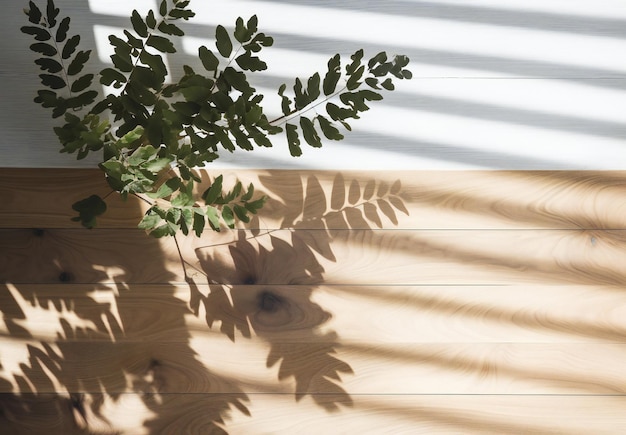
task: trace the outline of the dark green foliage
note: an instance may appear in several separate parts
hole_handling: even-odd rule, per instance
[[[209,187],[199,195],[194,188],[200,179],[193,170],[218,158],[223,149],[231,153],[237,148],[249,151],[274,145],[270,137],[284,131],[291,156],[301,156],[303,142],[313,147],[321,147],[324,139],[340,140],[344,137],[337,126],[352,130],[347,120],[359,118],[359,113],[369,109],[368,103],[384,98],[378,91],[395,89],[393,79],[411,79],[406,55],[388,59],[384,51],[365,61],[363,50],[357,50],[343,67],[339,53],[329,59],[325,73],[316,72],[307,78],[296,78],[290,89],[285,83],[278,88],[283,116],[273,120],[268,119],[261,104],[264,96],[251,86],[247,74],[267,70],[267,65],[259,55],[262,49],[273,45],[273,38],[258,31],[258,17],[238,18],[232,31],[220,25],[215,30],[215,51],[201,46],[198,55],[207,76],[184,65],[182,77],[175,83],[165,83],[168,71],[161,53],[176,53],[176,46],[171,38],[183,36],[184,32],[175,22],[194,17],[187,0],[160,0],[157,11],[150,11],[144,16],[135,10],[130,17],[130,27],[123,32],[123,37],[111,35],[109,41],[113,48],[112,65],[99,71],[99,83],[118,90],[101,98],[93,85],[93,73],[82,74],[92,50],[79,50],[80,35],[70,35],[70,17],[62,17],[53,0],[48,0],[44,11],[31,1],[25,11],[29,24],[20,29],[36,41],[29,48],[41,56],[35,62],[41,70],[40,79],[45,88],[38,91],[34,102],[52,110],[52,117],[64,117],[65,124],[54,129],[65,153],[75,153],[79,160],[96,151],[104,152],[100,167],[105,173],[108,184],[124,198],[135,195],[152,204],[138,226],[156,237],[192,232],[199,236],[207,228],[218,231],[223,227],[234,228],[238,221],[246,223],[263,206],[265,198],[255,193],[253,184],[245,188],[239,181],[228,189],[221,175],[214,178]],[[106,205],[100,197],[93,195],[73,205],[78,216],[73,219],[90,228],[95,226],[97,217],[106,211]],[[379,199],[381,212],[393,220],[393,210],[383,199]],[[366,215],[375,216],[371,210],[365,210]]]

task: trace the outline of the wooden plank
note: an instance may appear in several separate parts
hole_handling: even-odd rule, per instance
[[[48,393],[65,391],[115,394],[124,392],[213,393],[241,394],[258,391],[288,394],[341,394],[347,397],[353,394],[551,394],[571,395],[626,394],[626,369],[623,364],[615,364],[626,357],[626,344],[578,343],[423,343],[366,344],[336,343],[331,335],[326,343],[274,343],[258,339],[230,341],[227,337],[218,338],[195,335],[178,343],[142,342],[71,342],[59,341],[49,344],[35,342],[8,342],[3,345],[3,392]],[[22,352],[27,358],[17,358]]]
[[[180,342],[192,337],[220,340],[220,335],[241,341],[254,336],[270,343],[325,343],[335,334],[329,342],[361,344],[486,342],[491,343],[624,343],[626,336],[626,296],[620,287],[564,286],[322,286],[310,288],[303,286],[238,286],[226,287],[215,285],[131,285],[121,290],[113,286],[92,290],[91,285],[10,285],[0,286],[0,304],[4,318],[0,333],[8,340],[79,341],[124,342],[131,341]]]
[[[303,285],[331,285],[504,284],[554,284],[621,285],[626,282],[623,269],[626,253],[623,248],[626,232],[622,230],[427,230],[354,230],[327,232],[323,230],[279,230],[259,234],[231,231],[207,235],[200,239],[192,237],[178,239],[188,275],[200,282],[232,284]],[[47,230],[41,233],[30,230],[0,229],[0,281],[19,283],[46,283],[65,282],[88,283],[152,283],[185,282],[179,251],[173,239],[155,240],[136,230]]]
[[[472,396],[446,395],[355,395],[348,402],[341,396],[326,395],[294,401],[292,397],[279,394],[253,394],[242,401],[244,412],[238,409],[223,409],[235,399],[226,395],[198,394],[158,394],[153,397],[125,394],[114,399],[109,396],[84,397],[87,419],[74,415],[66,397],[55,395],[42,395],[32,398],[0,396],[6,411],[0,415],[0,429],[15,435],[26,435],[55,433],[74,434],[85,432],[76,422],[85,423],[87,428],[97,433],[113,433],[117,431],[134,434],[169,433],[209,434],[216,433],[222,428],[232,435],[244,434],[292,434],[296,432],[305,434],[354,432],[368,434],[392,433],[397,434],[431,433],[444,434],[460,433],[483,434],[522,433],[561,434],[616,434],[622,432],[626,425],[623,410],[626,398],[618,396],[519,396],[505,395]],[[339,406],[338,412],[326,412],[332,406]],[[90,408],[98,406],[99,416]]]
[[[622,432],[626,425],[626,419],[623,414],[624,397],[553,396],[450,396],[417,395],[353,396],[351,404],[331,395],[315,398],[323,404],[335,401],[342,405],[342,412],[326,413],[302,405],[313,402],[308,398],[297,404],[282,396],[258,398],[254,396],[250,408],[253,418],[247,418],[238,413],[233,415],[233,421],[226,426],[230,434],[264,433],[281,434],[302,433],[306,434],[329,433],[398,434],[501,434],[505,433],[580,434],[590,433],[615,434]]]
[[[80,225],[70,220],[75,214],[71,207],[73,203],[94,194],[104,197],[111,191],[104,178],[103,172],[98,169],[62,169],[40,168],[35,169],[1,168],[0,173],[0,197],[4,200],[0,211],[0,227],[9,228],[79,228]],[[106,198],[107,206],[106,220],[102,222],[105,227],[135,227],[139,214],[140,201],[135,198],[129,198],[128,202],[123,202],[118,195],[112,195]]]
[[[336,171],[224,170],[227,184],[238,178],[245,183],[253,182],[259,191],[270,198],[266,206],[248,227],[274,229],[297,225],[301,228],[319,228],[316,218],[332,228],[392,228],[454,229],[566,228],[626,229],[626,206],[622,200],[626,195],[626,172],[622,171],[375,171]],[[106,195],[109,191],[100,170],[76,169],[26,169],[4,168],[0,171],[0,195],[3,199],[0,215],[0,228],[76,228],[77,224],[70,221],[72,203],[92,194]],[[133,197],[125,204],[115,194],[107,197],[108,210],[98,224],[103,228],[134,228],[148,206]],[[203,182],[198,188],[199,193],[208,186],[211,177],[223,171],[202,171]]]

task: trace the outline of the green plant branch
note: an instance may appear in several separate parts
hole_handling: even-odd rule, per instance
[[[52,42],[53,41],[56,52],[56,56],[61,64],[63,74],[66,85],[70,98],[74,97],[72,93],[68,74],[66,68],[65,63],[60,50],[55,36],[50,32]],[[42,18],[46,28],[52,30],[46,18]]]
[[[318,99],[310,103],[305,107],[301,109],[291,112],[273,120],[269,121],[269,125],[276,126],[281,125],[287,122],[296,117],[301,116],[306,113],[322,104],[327,102],[334,98],[348,88],[345,85],[339,90],[334,92],[330,95],[326,96],[322,99]]]

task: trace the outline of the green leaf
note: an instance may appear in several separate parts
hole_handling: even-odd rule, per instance
[[[129,42],[122,39],[114,35],[109,35],[108,39],[111,45],[115,47],[115,53],[121,56],[130,56],[132,50],[132,46]]]
[[[85,51],[79,51],[74,58],[67,68],[67,73],[70,77],[76,75],[81,72],[84,66],[89,59],[90,58],[91,50]]]
[[[387,79],[380,83],[383,88],[387,90],[391,91],[395,89],[395,86],[394,86],[391,78],[387,78]]]
[[[297,110],[301,109],[305,107],[313,101],[308,94],[303,91],[303,87],[302,83],[299,78],[296,78],[295,83],[293,88],[295,96],[295,106]]]
[[[66,84],[63,78],[55,75],[45,74],[40,74],[39,76],[41,79],[41,83],[46,86],[52,89],[60,89],[66,86]]]
[[[178,226],[169,222],[166,223],[158,227],[152,231],[151,230],[150,235],[156,238],[159,238],[170,235],[175,235],[176,231],[178,230]]]
[[[35,64],[39,65],[42,70],[47,71],[51,73],[55,73],[60,72],[63,68],[61,64],[55,60],[54,59],[46,58],[42,58],[35,60]]]
[[[236,22],[234,34],[235,39],[239,42],[242,43],[246,42],[249,38],[248,33],[248,31],[241,17],[236,18]]]
[[[35,103],[41,104],[44,108],[55,107],[57,104],[57,96],[56,92],[48,90],[38,90],[37,92],[38,96],[34,100]]]
[[[157,96],[147,87],[138,81],[134,80],[130,80],[126,86],[126,92],[127,96],[136,102],[146,107],[151,106],[155,104],[157,100]]]
[[[41,11],[33,1],[29,1],[29,5],[27,14],[30,22],[35,24],[39,24],[41,21],[42,16],[42,12]]]
[[[172,42],[167,38],[155,35],[151,35],[147,40],[146,44],[156,49],[161,52],[166,53],[175,53],[176,50]]]
[[[114,83],[126,83],[127,79],[125,75],[116,70],[112,68],[105,68],[99,73],[101,74],[100,83],[108,86]]]
[[[148,196],[152,198],[165,198],[171,195],[180,188],[181,184],[181,178],[175,177],[168,180],[159,187],[156,192],[148,193]]]
[[[238,65],[243,69],[249,71],[262,71],[267,69],[267,64],[258,57],[256,56],[251,56],[249,52],[245,52],[237,57],[235,60]]]
[[[224,199],[224,202],[227,203],[233,201],[234,199],[238,197],[242,189],[242,185],[240,181],[237,181],[232,191],[229,192]]]
[[[43,43],[35,43],[30,45],[30,49],[35,52],[40,53],[46,56],[53,56],[58,53],[57,52],[56,48],[53,46],[49,44]]]
[[[225,58],[229,57],[232,51],[233,46],[228,33],[226,29],[222,26],[218,25],[216,29],[216,46],[221,56]]]
[[[300,123],[305,141],[311,146],[316,147],[321,147],[322,145],[321,140],[315,128],[313,122],[308,118],[303,115],[300,119]]]
[[[140,15],[137,10],[133,10],[131,17],[131,23],[134,30],[137,34],[143,38],[146,38],[148,35],[148,29],[146,24]]]
[[[244,205],[246,209],[250,212],[254,214],[256,214],[258,210],[262,208],[267,199],[267,197],[263,197],[251,202],[246,202]]]
[[[257,144],[258,145],[264,147],[271,147],[273,146],[271,141],[270,141],[266,135],[257,128],[252,126],[248,126],[246,127],[249,133],[252,138]]]
[[[337,54],[328,61],[328,70],[324,77],[323,84],[323,91],[326,96],[331,95],[335,90],[338,82],[341,76],[340,69],[340,56],[341,55]]]
[[[248,82],[245,73],[238,71],[231,67],[227,67],[223,72],[223,76],[226,81],[234,88],[245,94],[254,92],[254,88],[251,87]]]
[[[182,215],[182,211],[181,209],[176,207],[171,207],[166,213],[166,215],[165,220],[174,224],[178,223]]]
[[[28,34],[34,36],[34,39],[38,41],[46,41],[50,39],[51,35],[46,29],[38,27],[30,26],[24,26],[20,28],[23,33]]]
[[[342,140],[344,137],[334,125],[324,117],[319,115],[314,119],[317,119],[324,134],[328,139],[333,140]]]
[[[250,34],[254,34],[257,30],[258,22],[258,18],[256,14],[252,16],[251,16],[248,21],[247,23],[247,27]]]
[[[211,100],[220,111],[225,112],[233,106],[234,102],[228,94],[224,92],[216,92],[211,95]]]
[[[47,5],[47,19],[48,23],[51,28],[55,26],[56,24],[56,19],[60,11],[60,9],[55,7],[53,0],[48,0]]]
[[[125,146],[129,145],[141,138],[144,132],[144,128],[141,126],[137,126],[136,128],[122,136],[119,140],[119,143]],[[138,149],[133,153],[143,159],[146,159],[150,157],[155,154],[157,150],[153,146],[148,145]]]
[[[178,102],[171,104],[175,111],[185,117],[191,118],[199,113],[201,106],[194,102],[188,101],[190,102],[184,102],[180,101],[182,102]]]
[[[204,67],[208,71],[216,71],[219,65],[219,61],[217,57],[213,53],[213,52],[206,47],[202,45],[199,49],[199,57]]]
[[[369,77],[364,80],[367,85],[375,89],[380,89],[378,86],[378,79],[373,77]]]
[[[220,232],[220,224],[218,211],[215,207],[209,206],[208,206],[206,210],[206,217],[207,217],[211,227],[216,231]]]
[[[200,237],[204,229],[206,221],[205,215],[195,212],[193,216],[193,229],[197,237]]]
[[[284,115],[288,115],[292,113],[291,108],[292,100],[287,97],[288,96],[283,95],[285,90],[286,90],[286,84],[282,84],[279,88],[278,93],[278,95],[282,97],[281,105],[281,109]]]
[[[67,33],[69,29],[70,19],[70,17],[65,17],[60,23],[56,33],[56,42],[61,42],[65,40],[67,36]]]
[[[326,110],[328,114],[332,119],[336,121],[338,120],[342,121],[348,118],[358,118],[357,112],[353,109],[343,108],[345,107],[340,107],[330,102],[326,104]]]
[[[147,25],[150,29],[155,29],[157,24],[157,22],[153,10],[150,10],[147,15],[145,21]]]
[[[94,75],[92,74],[86,74],[81,77],[72,83],[71,90],[72,92],[76,92],[77,93],[81,92],[91,85]]]
[[[203,199],[207,205],[214,204],[219,196],[220,196],[222,192],[222,188],[223,176],[219,175],[215,179],[211,185],[202,195]]]
[[[171,23],[168,23],[164,21],[162,21],[158,26],[158,30],[159,30],[163,33],[168,35],[179,36],[184,36],[184,31],[177,26]]]
[[[353,90],[359,87],[361,83],[359,81],[361,78],[365,70],[365,66],[364,65],[360,67],[355,71],[355,72],[351,74],[346,84],[346,88],[349,90]]]
[[[132,33],[125,29],[124,32],[128,42],[129,43],[125,45],[129,45],[132,47],[140,50],[143,49],[144,45],[143,40],[134,36]]]
[[[367,89],[363,89],[358,92],[359,95],[369,101],[378,101],[383,99],[382,95],[376,92]]]
[[[370,59],[368,63],[368,67],[371,69],[377,64],[382,64],[387,61],[387,54],[384,52],[379,52],[379,53]]]
[[[160,55],[153,55],[147,52],[148,51],[143,51],[140,56],[140,60],[146,65],[150,67],[159,77],[161,83],[163,83],[167,74],[167,69],[163,60]]]
[[[162,84],[161,79],[153,70],[147,67],[141,66],[135,66],[133,73],[133,80],[139,82],[147,87],[159,90]]]
[[[351,57],[352,62],[348,65],[346,67],[346,72],[348,75],[352,75],[359,67],[361,63],[364,53],[363,49],[358,49]]]
[[[82,225],[88,228],[92,228],[96,226],[96,218],[106,212],[107,207],[106,204],[100,196],[96,195],[91,195],[90,197],[76,202],[72,205],[72,209],[78,212],[79,216],[71,220],[80,221]]]
[[[169,167],[172,161],[172,157],[165,157],[150,161],[142,165],[143,168],[153,173],[158,173],[165,169]]]
[[[233,208],[234,212],[238,219],[242,221],[243,222],[248,223],[250,222],[250,218],[248,215],[248,210],[244,207],[238,204],[235,204]]]
[[[307,88],[307,92],[311,100],[315,100],[319,97],[320,93],[320,77],[319,73],[316,73],[308,79]]]
[[[181,229],[184,235],[188,234],[190,228],[192,228],[193,222],[193,218],[194,214],[192,210],[189,208],[185,208],[181,209],[181,216],[182,214],[180,221]]]
[[[229,130],[234,137],[236,141],[237,146],[242,149],[249,151],[253,150],[253,147],[251,143],[246,134],[241,131],[238,126],[234,126]]]
[[[153,208],[150,208],[143,217],[141,221],[139,222],[138,227],[139,229],[150,230],[156,227],[162,220],[161,216],[154,212]]]
[[[64,59],[68,59],[74,52],[80,41],[80,37],[79,35],[75,35],[66,42],[62,51],[62,58]]]
[[[133,65],[130,57],[131,56],[123,57],[117,54],[114,54],[110,56],[113,63],[116,68],[123,72],[131,72],[133,68]]]
[[[254,187],[253,183],[250,183],[245,194],[243,196],[242,194],[241,200],[245,202],[245,201],[249,201],[252,197],[254,193]]]
[[[222,217],[225,223],[229,228],[233,229],[235,224],[235,221],[232,209],[227,205],[225,205],[222,209]]]
[[[159,13],[163,18],[167,13],[168,9],[167,4],[167,0],[163,0],[160,2],[159,9]]]
[[[180,190],[179,192],[171,201],[172,206],[179,207],[190,206],[194,204],[194,200],[191,192],[186,189],[184,190]],[[192,184],[191,180],[189,183]]]
[[[297,157],[302,155],[302,149],[301,151],[299,136],[297,130],[297,126],[292,124],[287,123],[285,126],[286,130],[287,138],[289,149],[291,156]]]
[[[193,11],[189,10],[181,9],[177,8],[170,11],[169,16],[173,18],[178,19],[183,18],[181,19],[187,20],[195,16],[195,14]]]

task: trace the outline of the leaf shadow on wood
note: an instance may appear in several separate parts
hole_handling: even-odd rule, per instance
[[[64,241],[52,230],[16,230],[16,242],[34,246],[35,257],[19,259],[25,273],[14,285],[4,278],[20,275],[9,270],[0,270],[0,304],[7,341],[0,355],[0,432],[15,434],[60,433],[67,434],[121,434],[112,415],[129,414],[123,409],[130,396],[137,398],[134,404],[135,415],[125,416],[136,421],[135,430],[143,425],[144,433],[183,432],[201,429],[199,433],[227,433],[222,426],[233,408],[249,416],[246,404],[249,399],[237,385],[219,376],[204,365],[190,344],[190,333],[184,320],[190,311],[186,303],[175,297],[175,286],[166,284],[157,287],[127,284],[128,273],[123,262],[116,262],[111,253],[85,260],[81,253],[81,247]],[[152,320],[167,325],[171,330],[146,338],[143,327]],[[146,319],[141,307],[156,301],[161,303],[156,319]],[[150,265],[164,271],[159,256],[151,255]],[[95,233],[80,229],[86,240],[99,240]],[[149,238],[155,252],[159,250],[157,241]],[[56,284],[49,281],[51,276],[58,277]],[[171,393],[196,393],[184,395]]]
[[[228,255],[221,255],[210,246],[195,248],[200,267],[207,276],[209,285],[208,294],[203,294],[197,285],[190,281],[192,309],[197,314],[202,303],[209,328],[218,322],[222,332],[235,342],[237,332],[244,338],[258,337],[270,345],[266,363],[268,368],[278,366],[278,380],[291,379],[295,384],[296,401],[309,394],[320,407],[330,412],[339,411],[339,405],[352,407],[352,399],[341,386],[342,375],[354,374],[351,366],[340,358],[341,341],[336,331],[323,330],[323,326],[332,316],[314,301],[316,287],[324,282],[324,269],[318,257],[332,262],[336,261],[332,246],[333,241],[346,236],[351,228],[370,229],[372,225],[382,228],[384,220],[397,223],[396,210],[409,213],[398,195],[401,188],[400,180],[390,186],[385,183],[372,180],[362,185],[356,180],[346,181],[341,173],[337,173],[328,198],[318,179],[313,174],[304,179],[301,175],[281,173],[280,182],[276,182],[271,172],[259,178],[268,198],[266,217],[283,221],[278,228],[260,229],[260,220],[254,220],[247,230],[239,230],[235,241],[229,243]],[[297,329],[299,341],[295,343],[289,334]],[[332,394],[336,401],[327,400],[328,394]]]

